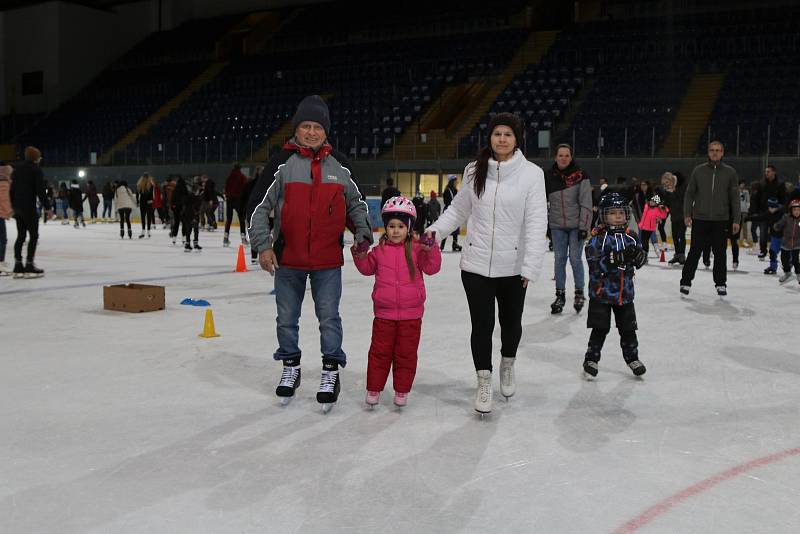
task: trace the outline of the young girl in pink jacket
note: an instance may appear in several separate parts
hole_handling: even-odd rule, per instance
[[[393,369],[394,405],[405,406],[416,372],[417,356],[425,298],[425,287],[422,274],[433,275],[441,269],[441,253],[434,240],[423,243],[414,239],[411,232],[416,218],[416,210],[411,201],[404,197],[398,196],[388,199],[382,210],[385,232],[376,246],[368,252],[355,246],[351,250],[357,269],[366,276],[375,275],[375,283],[372,295],[375,317],[373,323],[371,346],[368,355],[366,404],[371,407],[378,405],[380,393],[384,388],[391,368]]]
[[[645,254],[649,254],[649,246],[651,237],[656,230],[660,221],[667,218],[669,210],[663,203],[661,198],[658,194],[654,194],[646,203],[644,209],[639,225],[641,241]]]

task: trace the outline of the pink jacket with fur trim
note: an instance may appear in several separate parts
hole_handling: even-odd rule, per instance
[[[653,232],[657,230],[658,221],[666,219],[669,212],[669,209],[663,206],[659,206],[654,208],[649,205],[649,203],[646,203],[639,225],[640,230],[644,230]]]
[[[383,240],[379,245],[373,247],[365,258],[359,258],[353,254],[355,264],[359,272],[367,276],[374,274],[376,278],[372,295],[375,317],[390,320],[409,320],[422,318],[426,296],[423,274],[432,275],[437,273],[441,266],[441,253],[438,246],[431,247],[430,251],[424,251],[418,242],[413,242],[412,253],[413,262],[416,268],[415,278],[411,280],[403,244],[394,244]]]

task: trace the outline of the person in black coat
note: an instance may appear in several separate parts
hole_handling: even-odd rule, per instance
[[[394,186],[394,182],[392,178],[387,178],[386,183],[387,186],[383,190],[381,194],[381,208],[385,205],[386,201],[391,198],[397,196],[401,196],[401,192]]]
[[[40,164],[42,156],[40,151],[33,146],[25,147],[24,156],[26,160],[16,167],[12,174],[10,190],[10,198],[17,227],[17,237],[14,247],[15,262],[14,271],[14,278],[32,278],[44,276],[44,271],[35,266],[34,260],[38,239],[38,217],[36,211],[36,200],[38,199],[48,218],[52,217],[51,207],[44,188],[44,179]],[[25,266],[22,262],[22,250],[27,234],[29,238]]]
[[[686,180],[682,173],[676,172],[674,173],[665,173],[665,177],[669,175],[668,180],[671,184],[665,187],[664,192],[665,202],[670,211],[671,229],[674,247],[674,254],[672,259],[668,263],[672,265],[678,264],[683,265],[685,261],[686,238],[685,240],[686,228],[684,217],[684,199],[686,187]]]
[[[448,179],[448,183],[443,194],[444,212],[448,209],[458,191],[456,187],[456,175],[450,175]],[[458,243],[458,237],[460,232],[460,228],[457,228],[451,235],[453,239],[452,246],[452,250],[457,253],[463,249]],[[447,237],[446,236],[441,241],[440,249],[444,250]]]
[[[79,219],[81,226],[86,227],[83,213],[83,206],[84,196],[80,186],[77,180],[73,179],[70,184],[68,192],[69,206],[73,212],[74,224],[74,228],[79,228]]]

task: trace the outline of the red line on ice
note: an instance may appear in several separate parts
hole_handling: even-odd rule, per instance
[[[723,482],[755,469],[779,462],[791,457],[800,455],[800,447],[798,447],[756,459],[739,465],[703,480],[669,497],[649,508],[614,531],[615,534],[627,534],[635,532],[683,502],[704,492]]]

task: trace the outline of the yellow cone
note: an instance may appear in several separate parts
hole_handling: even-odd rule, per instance
[[[219,333],[216,333],[215,328],[213,314],[212,310],[209,307],[206,311],[203,332],[198,336],[205,338],[219,337]]]

